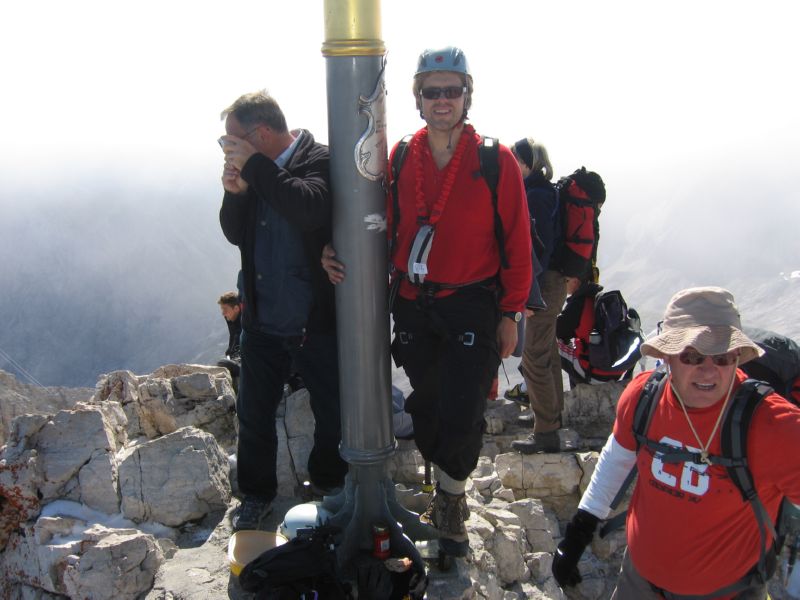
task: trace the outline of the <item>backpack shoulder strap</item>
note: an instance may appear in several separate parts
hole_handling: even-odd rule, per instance
[[[400,218],[398,190],[398,183],[399,175],[407,155],[408,146],[413,136],[410,134],[403,137],[398,144],[392,157],[390,168],[391,176],[392,216],[392,228],[390,242],[389,256],[392,257],[396,244],[396,240]]]
[[[508,262],[505,247],[505,238],[502,221],[499,214],[498,207],[498,197],[497,190],[499,182],[499,143],[497,139],[489,137],[483,136],[479,147],[479,161],[481,176],[484,178],[491,193],[494,217],[494,231],[497,243],[502,268],[508,268]]]
[[[757,493],[752,474],[749,468],[747,458],[747,443],[750,426],[755,411],[765,397],[774,391],[767,383],[748,378],[741,385],[723,422],[721,437],[721,447],[723,456],[735,459],[732,465],[726,467],[727,473],[742,495],[743,500],[749,503],[755,515],[758,524],[761,541],[761,550],[758,565],[758,573],[767,579],[772,576],[770,572],[774,567],[774,557],[769,555],[783,544],[766,510]],[[767,547],[767,529],[773,535],[774,545]]]
[[[637,453],[646,437],[647,431],[659,400],[663,394],[667,379],[667,371],[665,366],[662,365],[652,372],[644,386],[641,393],[634,412],[633,427],[633,432],[637,445]]]

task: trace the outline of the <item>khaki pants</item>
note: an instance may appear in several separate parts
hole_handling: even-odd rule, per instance
[[[610,600],[661,600],[662,596],[654,591],[648,582],[639,575],[632,563],[626,548],[616,588],[613,593]],[[741,591],[735,596],[735,600],[764,600],[768,597],[766,585],[756,585]]]
[[[537,312],[526,320],[524,349],[520,369],[525,379],[532,410],[535,418],[534,433],[555,431],[560,425],[561,412],[563,408],[563,388],[560,359],[556,337],[556,319],[562,308],[566,297],[566,281],[564,276],[556,271],[549,270],[544,273],[541,289],[544,300],[547,305],[546,311]]]

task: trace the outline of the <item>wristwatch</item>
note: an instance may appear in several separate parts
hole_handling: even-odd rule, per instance
[[[517,311],[503,311],[502,316],[510,319],[517,324],[522,318],[522,313]]]

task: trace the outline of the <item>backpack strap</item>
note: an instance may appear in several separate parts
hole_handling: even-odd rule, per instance
[[[498,195],[497,190],[499,182],[499,144],[498,139],[484,136],[481,140],[479,148],[479,158],[480,172],[491,192],[494,217],[494,231],[498,246],[499,255],[502,268],[508,268],[508,261],[505,249],[505,238],[503,226],[498,209]]]
[[[757,570],[764,582],[768,581],[774,571],[776,550],[782,543],[766,510],[757,493],[747,459],[747,442],[750,425],[754,412],[766,396],[774,391],[767,383],[748,378],[742,384],[723,423],[721,442],[723,455],[736,459],[741,459],[738,464],[726,467],[729,476],[742,495],[743,500],[749,503],[755,515],[758,524],[761,541],[761,547]],[[772,546],[767,547],[767,528],[772,535],[774,542]]]
[[[508,262],[505,247],[505,235],[498,209],[498,197],[497,190],[499,182],[499,143],[497,139],[483,136],[479,148],[479,158],[480,172],[485,181],[491,193],[494,218],[494,231],[498,246],[499,255],[502,268],[508,268]],[[392,226],[389,256],[391,257],[396,246],[396,241],[400,217],[398,187],[398,179],[408,151],[408,146],[414,135],[409,134],[403,137],[397,146],[392,157],[390,168],[392,178],[390,187],[392,198]]]
[[[657,405],[663,393],[667,380],[667,367],[663,364],[652,372],[644,386],[641,393],[634,412],[633,427],[633,432],[637,445],[636,452],[638,453],[642,443],[646,441],[646,434],[648,430]]]
[[[413,136],[410,134],[403,137],[398,144],[392,157],[390,168],[391,176],[391,185],[390,187],[392,199],[392,228],[390,240],[389,256],[391,258],[396,245],[396,241],[400,217],[398,189],[398,181],[401,170],[407,155],[408,146]]]

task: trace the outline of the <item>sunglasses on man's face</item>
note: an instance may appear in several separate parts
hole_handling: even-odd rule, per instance
[[[686,365],[695,366],[702,364],[709,357],[714,365],[722,367],[734,364],[739,355],[739,351],[732,351],[727,353],[714,355],[704,355],[693,349],[687,349],[679,354],[678,358],[682,364]]]
[[[434,100],[442,97],[443,96],[448,99],[456,99],[461,97],[468,89],[464,86],[448,86],[446,87],[428,87],[420,89],[420,95],[427,100]]]

